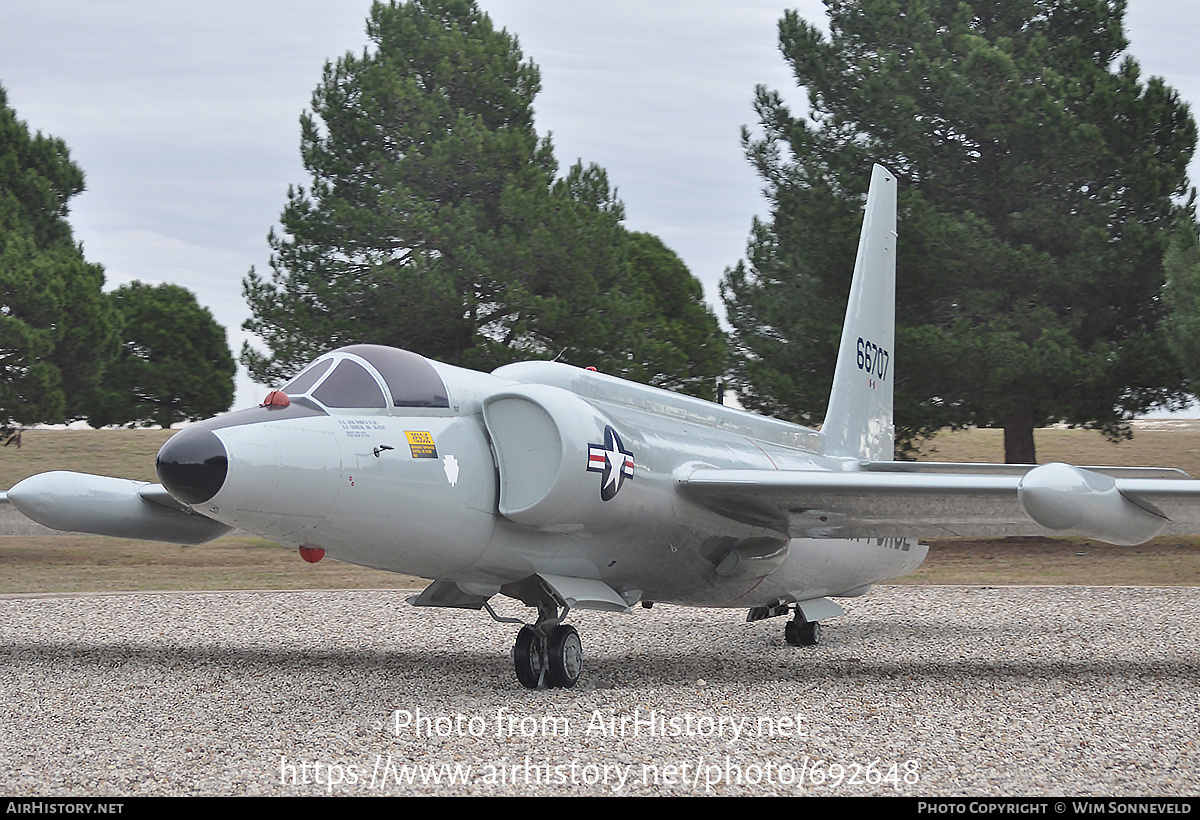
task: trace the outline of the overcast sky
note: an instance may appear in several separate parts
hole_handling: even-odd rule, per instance
[[[368,0],[207,0],[204,4],[174,0],[0,0],[0,79],[11,105],[32,130],[63,138],[87,177],[87,191],[72,201],[71,222],[88,260],[105,266],[109,288],[135,279],[184,285],[225,325],[235,356],[246,336],[239,326],[249,314],[241,297],[241,280],[252,265],[267,270],[267,231],[278,222],[288,184],[308,183],[299,159],[299,115],[308,105],[325,61],[364,48]],[[760,82],[800,100],[777,46],[777,22],[788,7],[815,22],[825,20],[819,0],[656,0],[479,0],[496,24],[517,35],[526,56],[540,66],[543,90],[535,103],[539,133],[551,132],[562,169],[580,159],[603,166],[627,207],[627,227],[657,234],[681,255],[719,310],[716,285],[724,270],[742,257],[753,216],[766,214],[761,185],[740,152],[739,131],[754,122],[753,91]],[[1198,0],[1130,0],[1126,23],[1131,49],[1147,74],[1162,75],[1194,108],[1200,99],[1200,61],[1194,40],[1200,29]],[[241,375],[235,408],[258,402],[265,391]]]

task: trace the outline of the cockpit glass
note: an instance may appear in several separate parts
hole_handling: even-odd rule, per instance
[[[353,345],[339,350],[362,358],[378,371],[383,378],[393,398],[393,406],[400,407],[449,408],[448,392],[441,378],[430,362],[420,355],[400,349],[376,345]]]
[[[308,391],[329,368],[333,360],[325,360],[310,366],[295,377],[281,388],[284,393],[290,396],[298,396]]]
[[[327,407],[342,408],[386,408],[386,400],[382,390],[372,375],[362,366],[350,359],[342,359],[337,367],[313,394],[313,398]]]

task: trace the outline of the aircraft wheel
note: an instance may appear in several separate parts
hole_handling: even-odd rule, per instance
[[[525,626],[519,631],[512,652],[512,657],[517,678],[525,688],[536,689],[544,686],[546,669],[546,648],[544,639],[533,627]]]
[[[785,625],[785,639],[788,644],[795,646],[815,646],[820,642],[821,630],[819,622],[815,621],[808,622],[801,619],[793,619]]]
[[[551,635],[548,648],[548,679],[551,686],[563,688],[570,688],[576,685],[581,675],[583,654],[580,637],[576,629],[568,625],[559,625]]]

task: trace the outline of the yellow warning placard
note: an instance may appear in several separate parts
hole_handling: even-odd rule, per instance
[[[411,452],[412,458],[438,458],[434,440],[431,434],[425,431],[405,431]]]

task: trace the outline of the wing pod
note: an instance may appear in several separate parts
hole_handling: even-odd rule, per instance
[[[47,527],[58,530],[182,544],[200,544],[227,534],[232,528],[195,512],[171,498],[161,486],[132,480],[62,471],[37,474],[22,481],[7,492],[7,500],[25,516]]]
[[[1076,534],[1120,545],[1134,545],[1142,543],[1160,534],[1169,522],[1164,515],[1132,500],[1119,490],[1117,480],[1112,477],[1062,463],[1050,463],[1032,469],[1021,479],[1017,490],[1020,507],[1038,524],[1056,532]]]

